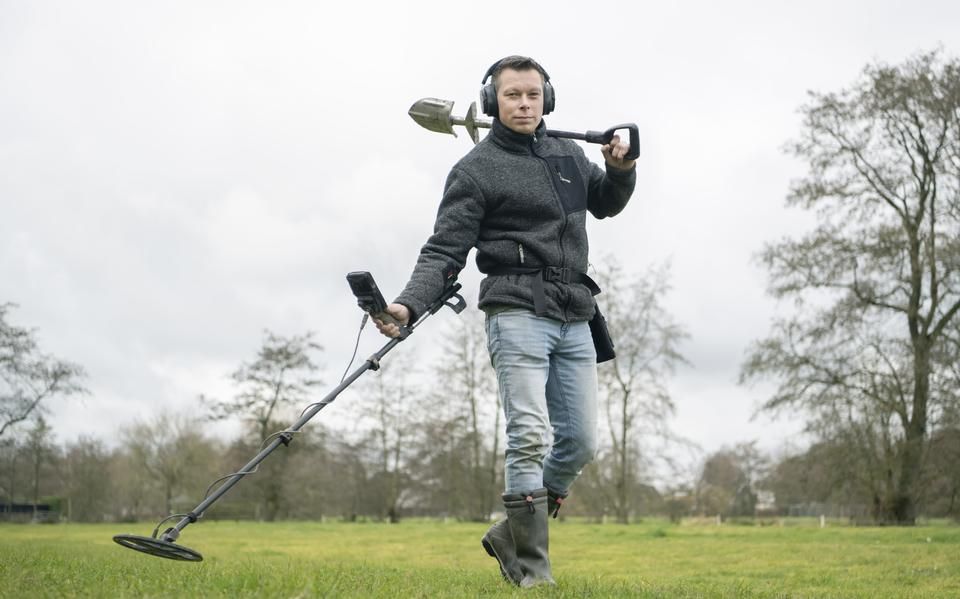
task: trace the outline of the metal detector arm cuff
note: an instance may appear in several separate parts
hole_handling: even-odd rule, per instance
[[[438,312],[445,306],[451,308],[455,313],[459,314],[466,308],[467,304],[464,298],[458,293],[462,287],[455,279],[452,278],[439,297],[425,309],[422,315],[417,315],[417,320],[408,326],[411,330],[416,328],[428,317]]]
[[[455,292],[455,291],[460,289],[460,285],[456,283],[456,289],[445,297],[443,304],[444,305],[450,308],[457,314],[461,314],[467,305],[465,299],[460,294]],[[441,307],[437,307],[433,312],[438,311]]]
[[[466,307],[466,301],[458,292],[463,286],[454,280],[444,288],[443,292],[429,307],[426,314],[435,314],[445,306],[450,307],[455,313],[460,314]],[[451,300],[456,300],[452,303],[451,304]]]

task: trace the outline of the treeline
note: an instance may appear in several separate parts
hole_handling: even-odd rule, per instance
[[[348,440],[345,432],[314,421],[289,447],[280,449],[206,513],[205,519],[319,519],[396,521],[407,516],[486,520],[497,510],[502,483],[502,462],[489,437],[475,444],[468,429],[440,417],[410,431],[398,459],[394,448],[385,454],[381,431],[369,429]],[[49,442],[50,431],[41,419],[24,434],[0,443],[0,508],[7,519],[75,522],[150,521],[192,509],[218,477],[234,472],[258,451],[260,444],[247,437],[225,443],[204,434],[201,423],[162,416],[123,430],[119,445],[110,449],[102,439],[85,438],[59,446]],[[638,472],[637,482],[631,485],[628,522],[653,514],[678,519],[693,516],[749,517],[820,516],[847,518],[858,523],[875,523],[876,498],[870,491],[869,472],[860,471],[849,457],[850,448],[843,443],[817,443],[806,451],[774,459],[749,442],[722,449],[699,459],[691,480],[677,479],[658,484]],[[922,516],[960,519],[960,427],[935,433],[923,474],[926,492],[918,499]],[[585,517],[597,521],[618,520],[610,488],[601,473],[615,464],[608,449],[577,483],[563,515]],[[477,447],[483,449],[475,464],[470,457]]]
[[[368,519],[393,521],[414,516],[486,521],[498,508],[502,488],[503,420],[486,348],[482,314],[474,310],[451,321],[436,360],[422,361],[408,351],[391,354],[377,373],[367,373],[335,407],[337,418],[318,416],[286,447],[281,447],[203,516],[209,519]],[[637,275],[626,274],[611,261],[610,269],[598,274],[605,288],[604,303],[617,342],[618,360],[600,365],[601,448],[596,461],[585,469],[563,514],[626,523],[654,513],[678,519],[690,516],[753,517],[829,515],[862,521],[883,521],[877,490],[894,475],[882,444],[865,449],[861,428],[821,438],[805,450],[773,458],[748,441],[704,456],[693,443],[678,438],[669,427],[674,404],[665,387],[674,366],[683,360],[676,347],[686,334],[664,309],[663,296],[669,288],[669,271],[662,267]],[[223,476],[236,472],[276,433],[292,422],[311,399],[320,397],[317,361],[323,350],[309,334],[286,337],[266,332],[255,358],[232,372],[235,394],[229,398],[200,397],[203,417],[186,418],[161,414],[122,428],[109,441],[88,437],[60,445],[42,416],[35,416],[0,437],[0,510],[10,519],[64,520],[81,522],[154,520],[194,508]],[[921,515],[960,518],[960,420],[954,416],[940,418],[925,450],[917,500]],[[243,433],[233,440],[215,439],[209,432],[210,422],[228,416],[244,423]]]
[[[60,446],[45,443],[35,434],[4,444],[0,450],[4,493],[0,497],[8,515],[21,520],[35,517],[27,508],[33,505],[51,509],[51,518],[82,522],[155,520],[166,515],[188,511],[200,502],[213,481],[236,471],[259,450],[260,443],[244,437],[225,444],[204,434],[199,424],[164,417],[125,431],[119,446],[111,449],[101,439],[86,438]],[[401,471],[382,467],[379,447],[370,439],[343,440],[343,433],[314,422],[286,448],[281,448],[204,515],[208,519],[398,519],[402,516],[431,515],[478,520],[492,508],[493,494],[488,482],[477,496],[477,484],[469,479],[462,438],[451,447],[453,454],[431,457],[419,468]],[[36,519],[47,519],[46,509],[36,514]],[[11,506],[21,505],[20,514],[12,514]],[[411,453],[422,453],[424,449],[411,447]]]
[[[701,464],[697,481],[689,494],[682,493],[672,498],[681,505],[666,505],[672,515],[688,514],[692,511],[702,515],[714,514],[729,517],[823,516],[848,519],[857,524],[886,523],[882,497],[878,490],[889,484],[895,473],[885,467],[892,458],[881,451],[865,455],[853,430],[847,435],[819,441],[802,451],[787,453],[775,457],[757,450],[755,443],[749,442],[722,449],[706,457]],[[919,516],[960,520],[960,426],[955,423],[938,429],[932,434],[918,478],[922,483],[916,498]]]
[[[596,276],[604,288],[603,303],[617,346],[617,360],[600,365],[600,452],[575,485],[563,515],[627,523],[647,515],[741,517],[816,516],[846,517],[858,522],[886,522],[883,492],[896,478],[897,455],[888,449],[898,438],[889,420],[844,427],[835,422],[819,429],[809,424],[814,443],[804,450],[773,457],[748,441],[704,456],[694,443],[673,433],[669,424],[675,407],[667,386],[676,366],[685,362],[678,348],[687,335],[666,309],[670,269],[662,267],[631,275],[611,260]],[[392,352],[379,371],[362,377],[335,406],[337,418],[317,417],[286,447],[281,447],[204,515],[208,519],[369,519],[395,521],[406,516],[488,520],[500,507],[504,442],[503,419],[487,350],[482,314],[474,309],[450,321],[436,359],[424,360],[407,351]],[[9,426],[0,440],[0,512],[6,519],[89,522],[154,520],[193,509],[217,484],[217,480],[238,470],[327,387],[318,377],[321,348],[310,333],[285,337],[267,331],[256,356],[233,371],[234,394],[228,398],[201,397],[193,419],[162,414],[124,427],[108,440],[87,437],[59,445],[39,409]],[[914,498],[919,516],[960,518],[960,420],[956,402],[944,402],[924,445]],[[243,422],[243,433],[234,439],[213,438],[209,423],[224,417]],[[38,359],[24,359],[39,380],[47,373]],[[3,322],[8,337],[16,328]]]

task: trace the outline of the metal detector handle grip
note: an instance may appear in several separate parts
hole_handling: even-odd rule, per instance
[[[405,325],[402,324],[387,312],[380,312],[375,314],[370,314],[370,316],[388,324],[394,324],[402,329]]]
[[[640,149],[638,127],[635,123],[623,123],[610,128],[603,132],[595,131],[586,131],[584,140],[590,143],[605,144],[609,143],[619,130],[627,129],[630,133],[630,149],[624,158],[628,160],[635,160],[639,157]]]

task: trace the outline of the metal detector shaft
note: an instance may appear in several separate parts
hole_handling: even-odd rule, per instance
[[[379,370],[380,360],[403,340],[428,317],[438,311],[445,305],[450,307],[459,314],[466,306],[465,301],[457,293],[462,286],[455,281],[448,287],[437,301],[414,323],[407,326],[407,333],[388,342],[348,376],[326,396],[303,413],[297,421],[287,429],[277,434],[276,438],[266,446],[238,472],[230,476],[208,496],[190,512],[185,515],[175,526],[163,532],[160,539],[165,542],[176,541],[181,531],[191,523],[195,522],[203,515],[205,511],[225,494],[245,476],[250,473],[280,445],[288,445],[296,433],[321,410],[327,405],[335,400],[338,395],[368,370]],[[457,303],[449,303],[452,298],[457,298]]]

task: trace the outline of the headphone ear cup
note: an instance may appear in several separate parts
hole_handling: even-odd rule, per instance
[[[544,86],[544,103],[543,114],[546,115],[550,114],[555,108],[555,91],[552,85],[549,81],[545,81]]]
[[[494,118],[498,118],[498,105],[496,91],[492,82],[483,86],[480,93],[481,101],[481,108],[484,114]]]

